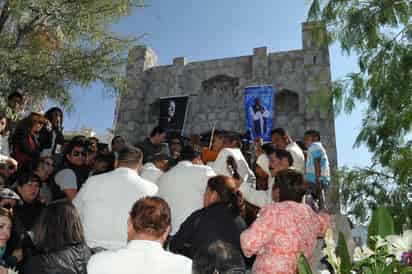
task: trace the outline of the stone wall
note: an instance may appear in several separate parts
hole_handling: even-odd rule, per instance
[[[299,50],[273,53],[268,53],[265,47],[253,49],[253,55],[239,57],[188,63],[187,58],[179,57],[174,59],[171,65],[157,66],[157,57],[153,50],[144,46],[138,46],[131,49],[129,53],[129,63],[127,68],[128,84],[128,91],[120,98],[117,108],[116,134],[124,135],[131,143],[136,143],[149,134],[152,128],[157,124],[159,112],[159,98],[168,96],[185,95],[190,95],[189,106],[184,134],[201,133],[209,130],[215,122],[217,128],[245,132],[246,127],[244,105],[244,88],[251,85],[270,84],[276,88],[274,123],[274,127],[285,127],[295,139],[301,140],[306,129],[317,129],[321,132],[322,140],[326,147],[333,167],[336,167],[336,147],[334,121],[333,113],[327,113],[322,115],[320,110],[309,106],[309,96],[315,92],[321,87],[329,88],[331,79],[328,47],[320,47],[311,38],[309,24],[303,23],[302,28],[302,38],[303,48]]]

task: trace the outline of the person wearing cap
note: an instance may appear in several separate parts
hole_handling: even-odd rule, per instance
[[[13,209],[20,201],[21,203],[21,199],[17,193],[12,190],[8,188],[4,188],[1,192],[0,190],[0,206],[9,210]]]
[[[26,161],[35,161],[39,159],[41,150],[41,146],[38,140],[38,135],[40,131],[43,127],[46,121],[43,115],[36,113],[31,113],[28,117],[20,121],[17,126],[16,130],[12,137],[11,141],[13,149],[12,155],[14,159],[18,162],[19,167],[23,165]]]
[[[119,151],[115,163],[116,169],[110,172],[90,177],[85,183],[78,193],[73,202],[79,213],[84,228],[86,240],[89,247],[94,248],[102,248],[111,250],[115,250],[126,247],[127,243],[127,239],[126,235],[127,227],[128,213],[133,204],[141,197],[156,195],[158,188],[155,184],[140,177],[139,174],[142,168],[142,151],[137,148],[127,146]]]
[[[158,196],[166,200],[170,207],[173,216],[171,224],[171,235],[174,235],[186,218],[190,216],[193,212],[203,207],[203,195],[207,186],[208,179],[216,175],[216,173],[210,167],[200,164],[202,162],[200,153],[196,151],[190,146],[185,146],[182,151],[182,160],[173,168],[161,176],[158,181],[159,191]]]
[[[158,179],[167,171],[169,158],[167,154],[163,153],[156,153],[154,156],[152,161],[145,164],[142,169],[141,176],[143,178],[147,180],[156,184],[157,184]]]

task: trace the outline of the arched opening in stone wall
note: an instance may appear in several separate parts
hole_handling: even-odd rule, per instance
[[[295,92],[288,90],[282,90],[276,94],[275,97],[275,115],[290,113],[298,113],[299,111],[299,95]]]

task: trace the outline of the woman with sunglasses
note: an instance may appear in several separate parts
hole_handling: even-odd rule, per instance
[[[12,137],[12,147],[13,151],[12,155],[14,159],[18,162],[19,167],[23,165],[26,161],[37,161],[40,156],[41,146],[38,140],[38,135],[44,124],[46,120],[43,115],[36,113],[31,113],[28,117],[20,121],[17,126],[16,130]]]

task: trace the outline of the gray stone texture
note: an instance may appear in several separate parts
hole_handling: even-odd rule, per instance
[[[184,130],[184,135],[188,136],[193,133],[201,133],[210,129],[215,122],[217,128],[245,132],[244,88],[252,85],[271,84],[276,88],[275,104],[274,127],[283,127],[287,129],[292,137],[297,140],[302,140],[306,129],[316,129],[320,131],[333,169],[337,166],[337,157],[334,118],[333,113],[322,114],[320,110],[309,106],[309,96],[323,87],[330,87],[331,77],[328,47],[320,46],[312,39],[310,31],[310,24],[304,23],[302,27],[302,49],[284,52],[268,53],[266,47],[254,48],[252,56],[247,56],[189,63],[185,57],[178,57],[173,60],[172,65],[157,66],[157,57],[153,50],[144,46],[138,46],[130,49],[127,69],[128,85],[127,92],[121,96],[117,106],[116,134],[123,135],[133,144],[139,141],[149,134],[151,130],[157,123],[159,112],[159,98],[168,96],[185,95],[190,95],[188,113]]]

